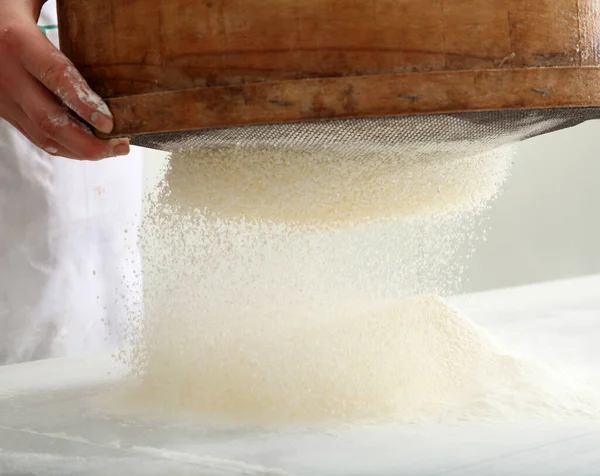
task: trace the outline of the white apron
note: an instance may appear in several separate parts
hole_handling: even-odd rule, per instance
[[[37,359],[99,351],[112,347],[117,343],[128,312],[139,298],[140,265],[136,244],[142,193],[142,149],[133,149],[130,156],[96,162],[79,162],[50,156],[37,149],[6,122],[0,119],[0,365]],[[57,44],[56,9],[54,1],[50,1],[44,8],[39,22],[50,39]]]

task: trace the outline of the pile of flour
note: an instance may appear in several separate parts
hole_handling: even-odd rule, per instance
[[[144,314],[130,328],[133,351],[125,356],[140,381],[129,402],[135,409],[166,416],[177,414],[257,424],[314,424],[335,421],[413,421],[427,419],[503,418],[599,414],[597,397],[552,369],[512,356],[484,332],[438,297],[457,290],[465,257],[471,253],[483,211],[506,179],[514,151],[505,149],[471,157],[439,157],[438,161],[420,161],[410,156],[372,156],[350,160],[329,150],[252,149],[247,147],[181,151],[173,155],[145,218],[141,243],[144,262]]]

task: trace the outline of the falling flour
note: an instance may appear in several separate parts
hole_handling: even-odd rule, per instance
[[[506,153],[491,153],[468,157],[442,157],[438,154],[403,154],[401,161],[395,153],[362,153],[357,157],[341,152],[336,148],[326,148],[317,150],[296,148],[222,147],[184,150],[174,157],[169,176],[170,199],[173,204],[205,209],[225,219],[261,220],[306,225],[348,225],[370,221],[394,219],[428,213],[442,212],[446,213],[481,207],[494,197],[506,177]],[[199,177],[208,186],[198,187],[196,181],[189,176]]]
[[[556,371],[510,355],[480,329],[438,297],[458,289],[463,256],[470,254],[481,214],[504,182],[512,159],[512,150],[506,149],[472,157],[440,157],[437,163],[416,161],[413,157],[365,157],[364,163],[327,151],[251,150],[242,148],[176,152],[145,217],[141,245],[144,258],[144,313],[131,323],[132,352],[122,355],[131,365],[139,384],[129,396],[129,406],[156,416],[186,415],[256,424],[325,423],[333,421],[412,421],[424,419],[502,418],[598,414],[597,399],[583,387],[568,382]]]

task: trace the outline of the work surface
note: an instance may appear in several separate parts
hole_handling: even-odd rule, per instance
[[[216,429],[195,423],[173,422],[169,424],[102,415],[90,409],[90,399],[119,379],[120,372],[112,361],[104,356],[78,359],[59,359],[0,368],[0,475],[227,475],[414,475],[600,475],[600,421],[524,422],[451,425],[427,424],[378,427],[344,428],[316,431],[289,429],[279,431]],[[451,302],[517,352],[547,361],[600,370],[600,275],[571,280],[452,298]]]

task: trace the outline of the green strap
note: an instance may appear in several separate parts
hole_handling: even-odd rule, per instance
[[[45,33],[46,33],[50,30],[54,30],[58,29],[58,25],[48,25],[46,26],[39,26],[40,29]]]

